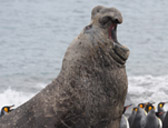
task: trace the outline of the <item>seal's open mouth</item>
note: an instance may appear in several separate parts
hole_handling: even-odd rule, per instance
[[[108,32],[109,36],[108,34],[109,39],[113,41],[115,44],[113,49],[115,53],[114,58],[117,62],[124,64],[127,59],[129,55],[129,49],[119,43],[117,39],[117,24],[118,23],[114,22],[110,25]]]
[[[111,39],[116,43],[118,43],[117,36],[117,23],[112,23],[110,27],[109,28],[109,39]]]

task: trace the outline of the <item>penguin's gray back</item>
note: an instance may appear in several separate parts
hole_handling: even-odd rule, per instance
[[[159,119],[160,118],[163,123],[166,116],[166,112],[163,112],[163,114],[159,115]]]
[[[138,111],[137,112],[134,120],[132,124],[131,128],[144,128],[146,121],[146,117],[145,110],[141,109],[143,108],[138,107]]]
[[[120,128],[130,128],[129,125],[129,123],[127,117],[124,115],[122,115],[120,123]]]
[[[167,111],[166,116],[163,123],[163,128],[168,128],[168,113]]]
[[[153,109],[149,111],[147,116],[146,119],[146,123],[144,128],[162,128],[162,124],[160,123],[162,123],[160,119],[160,122],[158,118],[156,115],[154,110]]]
[[[163,123],[166,116],[166,112],[163,107],[161,108],[158,104],[158,112],[163,112],[163,114],[159,114],[161,115],[157,116],[161,119],[162,123]]]
[[[131,128],[135,118],[137,112],[136,111],[132,111],[131,115],[129,116],[128,120],[130,127]]]

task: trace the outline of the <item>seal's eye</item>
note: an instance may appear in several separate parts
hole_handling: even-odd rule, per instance
[[[102,17],[99,21],[102,25],[104,25],[108,23],[111,19],[111,17],[107,16]]]

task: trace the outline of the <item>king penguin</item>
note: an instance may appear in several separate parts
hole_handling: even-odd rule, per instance
[[[158,116],[162,121],[163,122],[165,118],[166,114],[166,111],[164,109],[164,105],[167,103],[168,103],[168,102],[161,102],[158,104],[158,114],[159,112]]]
[[[148,114],[148,107],[154,104],[156,102],[147,102],[145,108],[145,110]]]
[[[133,105],[127,105],[129,106],[125,106],[123,112],[120,123],[120,128],[130,128],[129,125],[128,119],[127,118],[124,114],[127,109],[131,106]]]
[[[161,120],[157,117],[155,111],[155,107],[151,104],[150,104],[147,109],[148,109],[148,114],[146,118],[146,119],[145,127],[143,128],[162,128],[162,124]]]
[[[1,112],[0,117],[1,117],[6,114],[14,110],[10,108],[14,107],[14,105],[10,105],[12,106],[4,106],[1,110]]]
[[[145,111],[142,111],[146,114],[144,115],[147,115],[147,113],[145,109],[148,104],[149,103],[139,103],[138,106],[139,107],[143,109]]]
[[[168,111],[167,111],[163,124],[163,128],[168,128]]]
[[[134,121],[138,108],[139,107],[134,107],[132,110],[132,112],[128,119],[128,120],[130,127],[131,128],[132,128],[132,125]]]
[[[131,128],[144,128],[146,121],[146,114],[145,109],[144,111],[145,104],[141,103],[138,105],[138,110],[137,111],[133,122]],[[143,104],[144,106],[142,106]]]

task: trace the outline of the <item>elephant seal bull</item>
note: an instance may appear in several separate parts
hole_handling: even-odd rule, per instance
[[[39,93],[27,102],[9,114],[4,116],[0,120],[0,128],[119,128],[119,124],[127,91],[127,78],[125,66],[125,63],[129,55],[129,50],[118,42],[116,33],[118,24],[122,23],[122,17],[120,12],[114,8],[108,8],[101,6],[97,6],[92,10],[91,23],[84,28],[77,38],[74,39],[66,51],[63,61],[61,70],[56,79]]]

